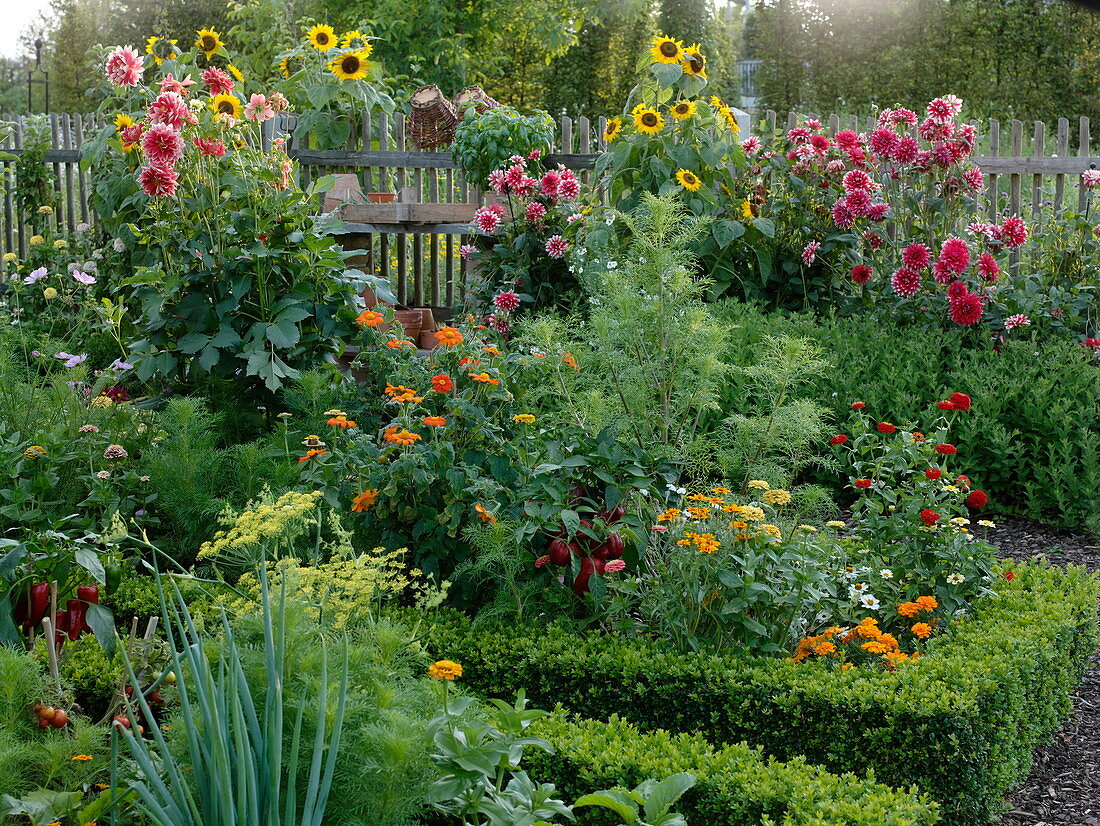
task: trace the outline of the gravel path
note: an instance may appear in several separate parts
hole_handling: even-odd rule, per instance
[[[1073,715],[1051,743],[1037,750],[1030,775],[1006,801],[1009,811],[999,820],[1000,826],[1100,826],[1100,658],[1097,658],[1075,695]],[[1007,557],[1026,558],[1044,552],[1052,562],[1059,564],[1083,564],[1100,571],[1100,540],[1018,519],[997,520],[998,527],[991,530],[989,539]]]

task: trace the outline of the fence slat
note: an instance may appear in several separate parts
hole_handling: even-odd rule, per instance
[[[991,222],[997,221],[999,210],[999,175],[992,173],[987,175],[987,190],[986,194],[988,217]],[[998,120],[990,119],[990,155],[995,159],[999,153],[1000,124]],[[987,166],[982,169],[996,168]]]
[[[1059,118],[1057,124],[1057,134],[1056,153],[1059,158],[1067,158],[1069,151],[1069,121],[1065,118]],[[1065,173],[1058,173],[1055,178],[1054,209],[1061,210],[1063,206],[1065,182]]]
[[[1088,117],[1082,116],[1079,121],[1079,147],[1078,154],[1080,158],[1088,157],[1090,137],[1090,121]],[[1084,213],[1085,209],[1087,197],[1087,191],[1080,176],[1077,181],[1078,185],[1078,212]]]
[[[1033,156],[1037,159],[1044,158],[1044,144],[1046,132],[1046,124],[1041,121],[1035,121],[1033,125]],[[1042,205],[1042,173],[1035,172],[1032,177],[1032,215],[1037,217]]]

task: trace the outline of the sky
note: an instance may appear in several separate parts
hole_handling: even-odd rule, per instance
[[[49,7],[49,0],[0,0],[0,49],[0,56],[9,58],[20,56],[20,37],[28,25],[37,20],[42,12],[47,11]]]

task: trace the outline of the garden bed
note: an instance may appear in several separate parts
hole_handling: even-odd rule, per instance
[[[952,634],[932,643],[922,662],[890,672],[860,669],[849,672],[829,671],[825,663],[794,663],[776,659],[729,659],[674,654],[655,644],[593,637],[582,638],[554,626],[505,634],[472,630],[462,618],[430,630],[432,652],[468,663],[466,678],[471,689],[503,696],[523,687],[536,705],[559,703],[584,716],[600,719],[617,712],[643,728],[700,733],[713,743],[751,742],[781,760],[799,755],[838,772],[873,770],[877,780],[899,788],[914,784],[940,804],[943,821],[952,824],[982,823],[995,817],[1004,795],[1028,773],[1034,749],[1049,738],[1069,713],[1070,698],[1097,646],[1097,583],[1084,568],[1062,570],[1035,563],[1023,565]]]

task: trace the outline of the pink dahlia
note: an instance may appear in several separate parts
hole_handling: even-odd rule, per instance
[[[234,89],[234,82],[232,78],[228,73],[221,69],[216,67],[211,67],[201,74],[202,81],[207,84],[212,95],[224,94],[228,94]]]
[[[938,123],[945,123],[953,118],[957,112],[946,98],[937,98],[929,103],[926,110],[929,118]]]
[[[995,282],[998,278],[1001,271],[995,258],[990,253],[982,253],[979,257],[977,265],[977,269],[980,276],[988,282]]]
[[[108,80],[118,86],[134,86],[139,83],[143,69],[142,60],[134,48],[129,46],[123,47],[119,46],[114,49],[108,57],[105,63],[105,70]]]
[[[820,154],[825,154],[829,148],[834,144],[824,135],[815,135],[810,138],[810,145]]]
[[[877,233],[868,231],[864,233],[863,238],[869,245],[873,251],[878,250],[881,246],[884,240]]]
[[[845,150],[851,147],[856,147],[860,145],[861,141],[860,136],[855,132],[851,130],[844,130],[837,133],[834,139],[837,145]]]
[[[865,284],[872,278],[873,272],[871,267],[865,264],[861,264],[853,267],[850,272],[850,277],[853,282],[859,284]]]
[[[869,146],[872,153],[882,158],[886,158],[891,157],[899,140],[898,136],[892,129],[886,128],[877,128],[870,136]]]
[[[980,191],[983,185],[983,175],[979,167],[974,167],[963,173],[963,179],[968,189],[972,192]]]
[[[949,286],[947,291],[949,299],[956,299],[968,294],[969,291],[966,286],[962,281],[954,281]]]
[[[559,259],[563,258],[569,247],[569,243],[559,235],[553,235],[546,243],[545,248],[548,255],[552,258]]]
[[[1014,215],[1004,220],[1000,228],[1000,235],[1003,242],[1008,248],[1017,248],[1021,246],[1025,243],[1028,236],[1028,231],[1025,222],[1019,217]]]
[[[958,160],[953,146],[953,142],[939,142],[934,145],[932,151],[932,159],[936,165],[946,169]]]
[[[956,273],[949,268],[942,260],[937,260],[933,266],[933,278],[936,283],[943,284],[949,284],[957,279]]]
[[[844,151],[848,158],[850,163],[857,167],[865,164],[867,160],[863,146],[852,146],[850,147],[846,147]]]
[[[787,137],[790,142],[794,144],[800,144],[807,143],[811,137],[811,131],[805,127],[795,127],[788,132]]]
[[[890,208],[889,204],[885,203],[876,203],[871,205],[867,211],[867,216],[874,222],[881,222],[887,218]]]
[[[543,194],[554,199],[558,194],[558,188],[561,178],[560,174],[557,171],[551,170],[545,173],[539,183],[540,189]]]
[[[834,159],[827,162],[826,167],[826,172],[832,174],[837,174],[844,171],[846,167],[845,163],[839,159]]]
[[[872,181],[869,175],[862,170],[856,169],[848,172],[843,178],[842,185],[845,191],[849,193],[859,190],[868,190],[871,186]]]
[[[504,170],[499,169],[491,171],[488,177],[488,184],[491,189],[498,194],[505,194],[507,189]]]
[[[497,229],[501,221],[502,213],[493,208],[498,205],[492,205],[476,210],[474,218],[474,226],[481,232],[485,234],[491,234]]]
[[[1006,330],[1009,330],[1030,325],[1030,320],[1025,314],[1014,314],[1004,320],[1004,326]]]
[[[538,221],[543,219],[546,214],[546,208],[541,202],[533,202],[528,204],[525,210],[525,216],[528,221]]]
[[[188,76],[182,80],[175,79],[173,74],[169,73],[160,82],[160,87],[159,91],[162,93],[169,92],[174,92],[186,97],[190,94],[187,87],[196,83]]]
[[[902,164],[910,164],[915,160],[920,150],[919,144],[917,140],[911,136],[906,135],[900,138],[895,147],[892,156],[895,161]]]
[[[932,168],[933,160],[932,152],[925,150],[920,150],[911,163],[913,169],[919,172],[927,172]]]
[[[940,251],[939,260],[943,265],[944,269],[950,272],[961,273],[967,268],[970,260],[970,253],[968,245],[963,239],[951,237],[944,241]]]
[[[741,142],[742,150],[749,155],[755,155],[763,147],[759,137],[753,136]]]
[[[903,267],[895,271],[891,277],[891,287],[896,294],[903,297],[908,297],[914,295],[920,290],[921,284],[921,277],[920,273]]]
[[[477,252],[476,246],[465,244],[460,246],[459,250],[459,254],[461,258],[468,260],[471,256]]]
[[[196,138],[193,142],[202,156],[222,157],[226,154],[227,148],[225,144],[221,141],[216,139],[200,138]]]
[[[516,310],[520,304],[520,299],[518,294],[513,291],[503,291],[494,296],[492,300],[494,305],[498,310],[508,312]]]
[[[981,299],[973,293],[967,293],[950,301],[949,306],[949,315],[952,321],[961,326],[970,326],[976,323],[981,319],[984,309]]]
[[[928,118],[919,125],[917,131],[919,136],[925,140],[931,142],[935,142],[947,140],[954,136],[955,131],[954,124],[949,121],[938,121],[931,118]]]
[[[931,260],[929,247],[924,244],[920,243],[912,243],[904,249],[902,258],[905,267],[909,269],[918,271],[927,267]]]
[[[561,178],[558,188],[558,196],[561,200],[569,202],[575,200],[580,195],[580,184],[572,172],[567,170],[562,172]]]
[[[178,173],[170,166],[149,166],[143,168],[138,177],[139,183],[145,193],[151,197],[170,197],[175,194],[178,181]]]
[[[144,131],[144,124],[138,123],[121,129],[120,138],[124,144],[131,145],[141,141]]]
[[[843,229],[851,227],[854,221],[854,217],[843,199],[836,201],[832,209],[832,216],[836,226]]]
[[[177,131],[167,124],[160,123],[151,126],[142,138],[142,148],[149,162],[154,166],[171,166],[182,157],[184,145],[183,139]]]
[[[271,102],[263,94],[252,94],[248,102],[244,108],[244,118],[250,120],[257,122],[262,122],[270,119],[274,117],[275,111]]]
[[[1087,169],[1082,175],[1082,182],[1087,189],[1094,189],[1100,187],[1100,170],[1094,169]]]
[[[906,109],[898,109],[890,112],[890,122],[895,125],[900,125],[904,124],[910,126],[915,126],[918,121],[917,115],[913,111]]]
[[[801,254],[802,261],[806,265],[812,264],[821,245],[820,242],[812,241],[807,243]]]
[[[188,120],[190,114],[185,100],[179,93],[170,91],[159,94],[150,106],[148,116],[149,124],[165,124],[177,130]]]
[[[848,193],[843,200],[849,212],[854,216],[858,217],[867,215],[872,205],[870,194],[866,190],[858,189]]]

